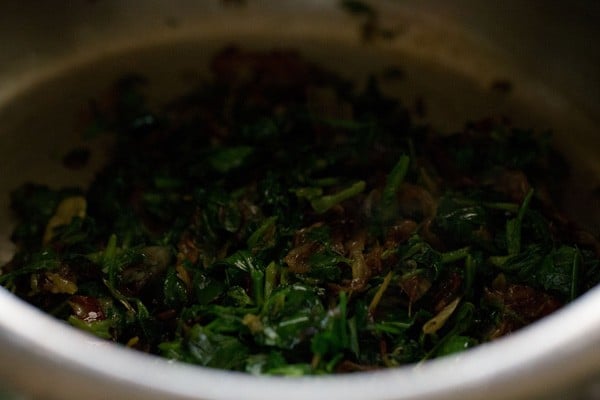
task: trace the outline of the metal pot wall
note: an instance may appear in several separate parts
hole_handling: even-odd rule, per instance
[[[345,12],[338,1],[320,0],[293,1],[149,1],[142,3],[80,0],[37,3],[1,2],[0,12],[0,265],[10,258],[12,248],[8,238],[13,222],[8,211],[8,193],[23,181],[34,180],[56,185],[88,182],[102,157],[92,160],[90,169],[73,174],[61,169],[57,158],[80,140],[77,114],[86,101],[108,87],[113,79],[130,70],[140,70],[151,78],[155,99],[176,95],[206,73],[206,61],[219,46],[233,42],[252,47],[297,47],[309,57],[358,79],[390,63],[404,66],[408,83],[386,88],[405,99],[426,96],[432,122],[446,130],[489,113],[507,113],[523,123],[542,128],[554,127],[558,144],[576,164],[577,180],[565,198],[577,204],[572,213],[597,234],[600,230],[598,188],[600,183],[600,47],[596,45],[600,35],[600,6],[598,2],[521,1],[483,2],[474,0],[438,1],[373,1],[380,23],[394,37],[366,42],[361,34],[362,17]],[[387,371],[340,376],[291,379],[251,376],[184,365],[135,352],[88,336],[57,321],[15,298],[4,289],[0,290],[0,384],[33,398],[262,399],[435,399],[600,398],[600,389],[593,383],[600,379],[600,289],[595,289],[553,315],[513,335],[459,355]],[[490,93],[489,87],[497,80],[511,81],[511,93]]]

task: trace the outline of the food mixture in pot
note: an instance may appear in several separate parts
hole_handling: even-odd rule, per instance
[[[245,51],[230,47],[215,55],[211,65],[214,80],[155,110],[144,101],[144,77],[132,75],[118,81],[110,99],[92,104],[93,119],[88,134],[112,133],[116,141],[111,160],[88,188],[55,189],[31,182],[12,193],[11,204],[20,221],[11,238],[19,248],[12,261],[2,267],[1,284],[30,303],[80,329],[132,348],[190,363],[257,374],[298,375],[361,371],[398,366],[459,352],[510,333],[553,312],[600,282],[600,241],[566,218],[553,199],[568,176],[568,164],[551,148],[549,134],[520,129],[501,118],[467,123],[461,132],[446,134],[412,122],[411,113],[397,100],[384,95],[374,77],[362,88],[300,57],[295,51]],[[88,149],[76,149],[64,157],[65,166],[78,169],[89,157]]]

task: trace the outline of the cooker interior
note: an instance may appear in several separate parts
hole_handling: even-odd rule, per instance
[[[68,185],[86,185],[103,163],[110,148],[110,136],[85,139],[89,101],[106,95],[113,81],[125,73],[141,73],[149,78],[147,92],[151,103],[160,105],[211,77],[207,66],[212,54],[229,44],[258,49],[295,48],[308,58],[354,80],[358,88],[370,74],[379,77],[386,92],[393,94],[412,109],[423,98],[426,108],[425,117],[414,117],[446,133],[458,129],[466,122],[490,116],[509,116],[515,125],[542,131],[552,129],[557,145],[573,163],[572,180],[564,192],[564,199],[571,216],[596,233],[600,233],[600,160],[597,155],[600,144],[596,117],[518,65],[517,60],[465,30],[426,15],[407,13],[390,25],[397,36],[392,40],[380,40],[367,44],[360,39],[359,22],[354,16],[336,14],[335,18],[313,14],[309,6],[304,24],[278,18],[248,16],[243,10],[233,12],[225,24],[206,20],[201,30],[181,23],[177,18],[161,15],[161,34],[140,36],[133,40],[115,41],[112,46],[91,44],[85,51],[59,57],[37,69],[20,75],[15,73],[13,82],[0,95],[0,265],[9,260],[14,250],[8,237],[15,223],[8,207],[8,194],[23,182],[32,181],[56,187]],[[61,157],[72,149],[81,145],[92,148],[91,162],[84,169],[73,171],[62,166]],[[402,79],[384,79],[384,70],[394,66],[403,71]],[[510,82],[510,90],[498,89],[498,82]]]

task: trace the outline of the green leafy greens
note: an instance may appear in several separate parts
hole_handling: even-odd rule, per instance
[[[563,164],[549,146],[547,138],[497,122],[471,124],[455,135],[438,135],[429,128],[411,124],[409,114],[399,101],[384,96],[373,78],[363,90],[355,90],[350,83],[289,51],[247,52],[228,47],[212,61],[214,79],[189,94],[154,110],[145,103],[143,78],[131,75],[118,81],[111,105],[96,104],[90,132],[113,131],[117,139],[113,157],[88,189],[54,189],[30,183],[12,193],[12,208],[21,221],[11,237],[20,249],[2,271],[0,283],[29,302],[80,329],[139,350],[208,367],[287,376],[368,370],[412,363],[459,352],[508,333],[547,315],[600,282],[599,244],[558,214],[548,195],[555,189]],[[371,10],[359,1],[345,1],[343,6],[354,14],[371,16]]]

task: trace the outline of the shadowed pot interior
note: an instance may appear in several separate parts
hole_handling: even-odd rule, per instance
[[[125,73],[135,72],[148,76],[150,103],[162,104],[211,77],[207,64],[215,52],[230,44],[259,49],[290,48],[360,84],[370,75],[380,76],[390,66],[402,68],[404,79],[386,82],[382,87],[411,108],[423,98],[428,111],[423,121],[449,133],[462,127],[465,121],[493,115],[508,115],[516,126],[553,131],[556,144],[573,163],[573,178],[562,194],[571,216],[595,234],[600,234],[600,137],[598,130],[600,79],[598,71],[599,51],[590,44],[599,36],[592,15],[600,16],[599,7],[590,1],[561,13],[563,7],[553,3],[544,9],[514,1],[497,7],[464,0],[455,3],[396,1],[373,2],[379,26],[389,34],[364,41],[365,15],[346,12],[334,1],[247,2],[223,1],[129,4],[106,1],[29,6],[2,3],[0,21],[0,175],[0,265],[9,260],[14,250],[9,238],[14,222],[8,206],[8,193],[30,180],[56,187],[88,183],[104,160],[111,143],[105,138],[83,139],[88,101],[106,93],[113,81]],[[587,384],[600,375],[600,353],[592,351],[600,344],[600,291],[595,289],[553,315],[513,335],[458,355],[392,370],[340,376],[297,378],[258,377],[179,364],[136,352],[87,336],[37,311],[2,289],[0,293],[0,379],[20,391],[46,398],[142,398],[261,399],[290,398],[400,399],[529,398],[533,396],[572,398],[574,387],[583,397],[594,389]],[[71,171],[61,164],[62,155],[84,143],[92,148],[91,162],[83,170]]]

